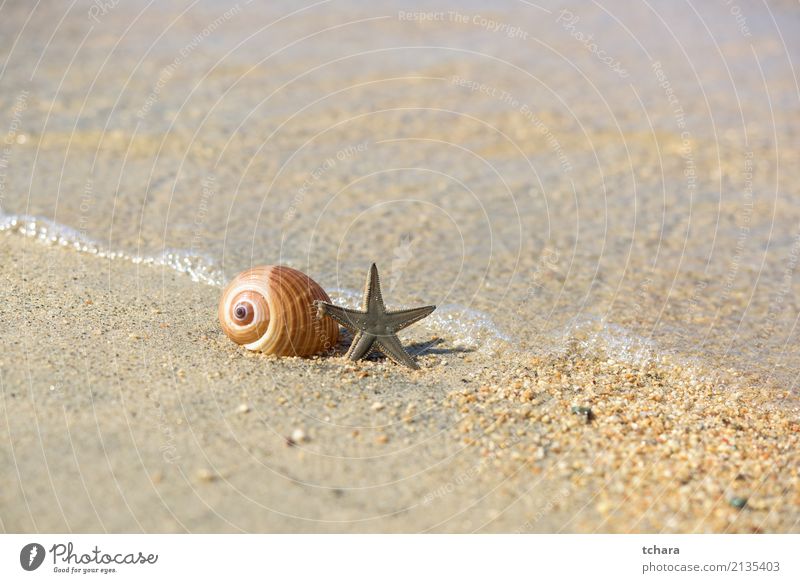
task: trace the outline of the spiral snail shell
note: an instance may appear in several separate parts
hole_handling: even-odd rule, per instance
[[[315,300],[330,301],[329,296],[316,282],[302,272],[286,266],[258,266],[242,272],[227,285],[220,300],[218,312],[220,323],[225,334],[233,341],[251,350],[279,356],[310,356],[336,345],[339,333],[338,326],[331,318],[319,318],[313,304]]]

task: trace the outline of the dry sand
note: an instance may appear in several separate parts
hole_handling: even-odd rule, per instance
[[[228,342],[213,319],[218,289],[197,284],[172,270],[101,259],[7,235],[2,248],[4,351],[0,365],[2,372],[2,521],[6,531],[214,532],[243,531],[318,531],[723,532],[797,532],[800,497],[798,408],[744,378],[729,378],[667,361],[637,366],[587,354],[576,345],[562,355],[544,359],[503,349],[494,357],[450,347],[446,341],[420,356],[422,371],[410,372],[382,359],[352,364],[342,358],[278,359],[250,353]]]

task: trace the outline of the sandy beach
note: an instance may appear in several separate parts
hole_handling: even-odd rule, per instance
[[[800,351],[797,339],[800,243],[800,92],[792,65],[800,60],[800,13],[789,2],[739,2],[743,21],[724,3],[566,6],[556,3],[397,5],[189,2],[156,7],[143,2],[9,3],[0,8],[0,321],[0,529],[7,532],[565,532],[800,533]],[[382,269],[384,300],[391,309],[436,303],[435,313],[400,334],[422,368],[409,371],[378,355],[355,364],[343,358],[350,337],[344,334],[333,357],[279,358],[247,351],[224,337],[216,316],[223,283],[253,265],[284,264],[306,272],[341,305],[356,306],[370,263]]]

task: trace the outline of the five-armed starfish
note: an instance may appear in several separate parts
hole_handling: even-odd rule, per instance
[[[428,306],[397,311],[387,311],[383,302],[377,268],[373,262],[367,277],[362,308],[362,311],[344,308],[322,301],[315,301],[319,316],[328,315],[353,333],[354,339],[346,355],[350,359],[355,361],[366,356],[375,346],[392,360],[399,364],[403,364],[413,369],[420,368],[402,346],[396,334],[399,331],[424,318],[434,311],[437,306]]]

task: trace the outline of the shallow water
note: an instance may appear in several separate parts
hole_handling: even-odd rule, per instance
[[[625,3],[577,5],[507,1],[494,3],[375,3],[325,2],[312,5],[203,2],[168,7],[136,2],[64,5],[53,2],[4,4],[0,21],[1,173],[2,229],[107,257],[174,268],[199,282],[217,285],[253,263],[284,263],[302,269],[346,301],[360,289],[367,266],[376,260],[384,277],[387,300],[401,306],[424,302],[442,306],[425,326],[448,342],[490,352],[501,349],[543,354],[571,345],[634,360],[674,353],[709,366],[761,372],[794,390],[800,370],[797,336],[798,306],[800,95],[794,64],[800,61],[800,14],[792,2]]]

